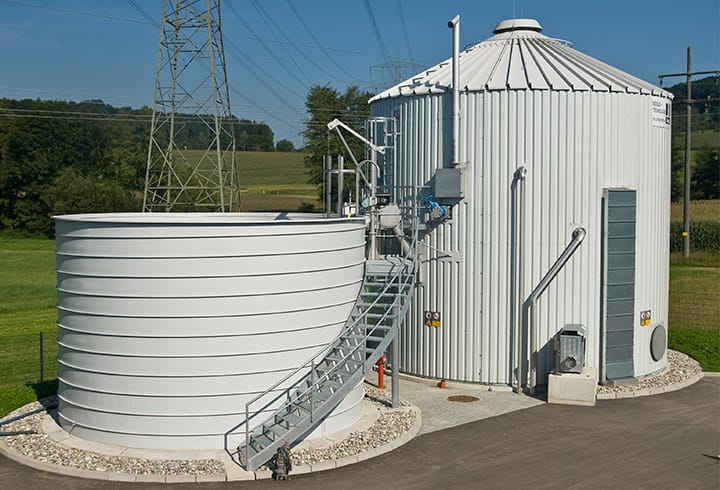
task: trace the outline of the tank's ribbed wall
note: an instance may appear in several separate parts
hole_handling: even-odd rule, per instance
[[[587,365],[597,368],[600,354],[601,240],[601,196],[604,188],[628,188],[638,190],[638,217],[636,311],[653,310],[653,325],[667,322],[670,130],[652,126],[652,95],[586,91],[508,90],[463,92],[461,96],[461,162],[467,162],[465,199],[452,208],[453,219],[439,226],[423,239],[421,277],[411,314],[402,331],[402,366],[406,372],[431,377],[505,384],[512,383],[515,360],[510,312],[511,283],[510,276],[510,187],[515,169],[523,164],[528,170],[525,186],[526,217],[523,296],[527,296],[563,250],[577,225],[587,228],[587,239],[539,301],[540,384],[552,365],[551,337],[566,323],[582,323],[588,328]],[[449,165],[449,95],[426,95],[375,99],[371,105],[373,117],[399,115],[398,161],[401,186],[409,184],[414,176],[420,184],[428,184],[436,168]],[[649,349],[651,327],[640,327],[638,320],[635,330],[635,376],[660,370],[667,360],[652,361]],[[436,329],[423,326],[423,310],[441,310],[442,326]]]
[[[57,216],[58,342],[60,421],[65,430],[84,438],[136,447],[157,448],[224,448],[224,434],[245,419],[245,404],[322,349],[341,331],[358,294],[364,271],[364,219],[322,219],[305,215],[287,216],[227,214],[112,214]],[[362,413],[362,388],[361,384],[336,410],[328,423],[332,427],[351,425]]]

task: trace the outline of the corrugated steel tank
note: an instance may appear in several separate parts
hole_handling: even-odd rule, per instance
[[[62,428],[82,438],[141,448],[225,448],[224,433],[245,420],[245,404],[323,349],[339,334],[355,303],[364,275],[365,219],[329,219],[304,214],[164,214],[92,214],[56,216],[58,313],[59,415]],[[320,435],[347,427],[362,415],[363,386],[359,384],[316,433]],[[244,439],[244,431],[230,436],[229,447]]]
[[[511,321],[511,226],[511,184],[515,170],[522,166],[528,168],[524,186],[525,212],[522,298],[526,298],[570,241],[572,231],[580,225],[588,231],[584,243],[539,300],[539,355],[538,384],[545,384],[553,362],[551,339],[565,324],[583,324],[587,329],[587,366],[601,368],[602,356],[605,278],[603,268],[603,194],[608,188],[637,190],[637,215],[633,329],[632,350],[635,377],[661,370],[666,364],[666,354],[654,361],[650,352],[650,338],[655,325],[667,325],[671,136],[669,116],[671,94],[579,52],[564,42],[540,34],[540,24],[531,18],[500,22],[492,38],[466,48],[459,56],[460,123],[458,166],[464,170],[464,198],[451,206],[451,219],[428,229],[421,244],[420,280],[410,315],[401,332],[402,370],[414,375],[502,385],[515,383],[514,327]],[[372,116],[396,117],[398,124],[394,174],[398,185],[424,184],[430,193],[437,169],[452,167],[452,129],[451,60],[447,60],[375,96],[370,102]],[[424,311],[440,311],[442,320],[439,328],[423,326]],[[651,325],[640,325],[640,311],[651,311]]]

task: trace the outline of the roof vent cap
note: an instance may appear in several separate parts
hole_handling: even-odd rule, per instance
[[[510,19],[504,20],[498,23],[493,32],[494,34],[498,34],[510,31],[517,31],[526,30],[537,32],[542,32],[542,27],[538,21],[534,19],[524,18],[520,19]]]

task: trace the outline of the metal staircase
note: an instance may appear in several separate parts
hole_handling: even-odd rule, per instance
[[[414,287],[415,277],[415,254],[383,256],[380,260],[367,260],[364,282],[353,310],[340,335],[323,351],[246,404],[246,419],[239,427],[252,427],[246,434],[245,444],[237,447],[238,462],[247,470],[255,470],[266,462],[286,443],[291,444],[312,431],[364,378],[395,337],[405,316]],[[278,388],[294,378],[298,379],[286,388]],[[268,417],[266,410],[279,404],[272,414]],[[256,419],[264,415],[265,419],[258,423]]]

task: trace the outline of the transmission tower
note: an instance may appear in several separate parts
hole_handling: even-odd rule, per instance
[[[154,108],[151,129],[143,206],[145,211],[209,211],[226,212],[239,210],[239,186],[235,155],[234,121],[231,112],[220,17],[220,0],[162,0],[162,19],[154,97]]]

